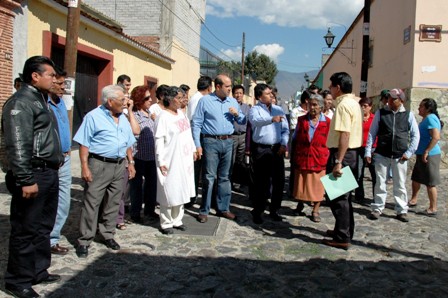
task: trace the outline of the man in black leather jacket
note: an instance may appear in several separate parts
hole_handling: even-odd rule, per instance
[[[5,290],[16,297],[36,297],[40,296],[31,288],[33,284],[54,282],[60,279],[59,275],[49,274],[47,270],[51,264],[50,241],[50,236],[55,220],[58,202],[58,170],[64,159],[61,150],[60,142],[55,119],[47,104],[47,94],[55,80],[54,64],[49,58],[41,56],[35,56],[28,59],[25,63],[23,74],[24,85],[18,91],[8,99],[3,108],[2,121],[2,126],[9,171],[6,176],[6,184],[12,195],[10,220],[11,228],[8,265],[5,275]]]

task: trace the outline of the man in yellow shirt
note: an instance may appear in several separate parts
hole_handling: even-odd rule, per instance
[[[342,72],[331,75],[330,79],[331,83],[329,87],[332,96],[335,101],[335,111],[330,126],[330,131],[327,140],[327,146],[330,150],[330,155],[327,168],[336,178],[342,175],[341,169],[348,165],[356,178],[357,174],[358,162],[356,152],[362,144],[362,114],[360,106],[356,97],[352,92],[352,80],[349,74]],[[334,230],[327,230],[327,235],[332,237],[332,240],[324,239],[322,243],[337,248],[348,249],[354,232],[354,219],[350,193],[349,192],[329,202],[333,214],[336,220]]]

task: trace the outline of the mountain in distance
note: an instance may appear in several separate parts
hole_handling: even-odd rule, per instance
[[[313,70],[305,72],[300,73],[296,73],[285,71],[279,70],[277,75],[275,78],[275,85],[278,90],[278,96],[284,100],[288,100],[296,94],[296,92],[301,90],[302,84],[306,89],[307,83],[304,78],[305,73],[308,74],[310,81],[314,80],[319,70]]]

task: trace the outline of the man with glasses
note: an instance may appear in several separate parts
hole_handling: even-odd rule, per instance
[[[61,146],[64,157],[64,163],[58,171],[59,183],[59,190],[58,207],[54,226],[50,236],[51,252],[52,254],[65,255],[69,250],[68,248],[59,245],[61,230],[65,223],[69,212],[70,206],[71,194],[70,192],[72,179],[71,172],[71,165],[70,152],[71,144],[70,125],[66,106],[62,98],[65,91],[65,78],[67,73],[59,67],[55,66],[56,76],[56,80],[51,89],[48,99],[48,103],[54,114],[58,124],[58,130],[60,138]]]
[[[88,249],[96,234],[97,227],[105,245],[114,250],[119,250],[120,246],[114,239],[116,223],[123,186],[123,180],[125,168],[125,160],[127,156],[129,179],[132,179],[135,175],[134,159],[132,153],[132,146],[136,141],[129,122],[123,114],[123,110],[128,103],[122,87],[118,85],[110,85],[103,88],[102,93],[102,100],[103,104],[87,114],[73,139],[80,145],[79,152],[81,167],[81,177],[86,183],[85,196],[81,214],[78,243],[76,251],[78,257],[83,258],[88,257]]]
[[[374,159],[376,178],[376,183],[374,191],[374,200],[371,205],[372,211],[369,218],[376,221],[380,216],[385,207],[387,192],[386,182],[389,166],[392,170],[393,188],[393,193],[395,204],[396,218],[403,222],[408,222],[407,214],[408,208],[408,200],[406,186],[405,186],[409,158],[413,155],[417,148],[420,137],[418,126],[414,114],[404,108],[404,103],[406,99],[404,92],[400,89],[396,88],[387,92],[388,104],[384,107],[376,112],[370,129],[366,147],[365,158],[369,164],[372,160],[372,145],[377,137],[377,146],[375,150]]]
[[[7,268],[4,276],[5,284],[5,291],[15,297],[40,297],[33,289],[31,285],[52,283],[60,280],[60,276],[55,274],[49,274],[47,270],[51,264],[50,241],[50,234],[54,225],[58,203],[58,170],[64,159],[62,154],[56,122],[47,103],[48,93],[55,82],[54,62],[45,56],[35,56],[28,59],[25,63],[23,71],[23,86],[13,95],[9,98],[3,107],[2,120],[2,127],[9,170],[6,175],[5,180],[7,188],[12,194],[10,218],[11,230],[9,244],[9,255]]]

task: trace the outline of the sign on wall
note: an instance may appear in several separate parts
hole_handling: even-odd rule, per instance
[[[442,25],[429,25],[421,24],[420,27],[420,33],[419,40],[422,41],[428,41],[441,42]]]

